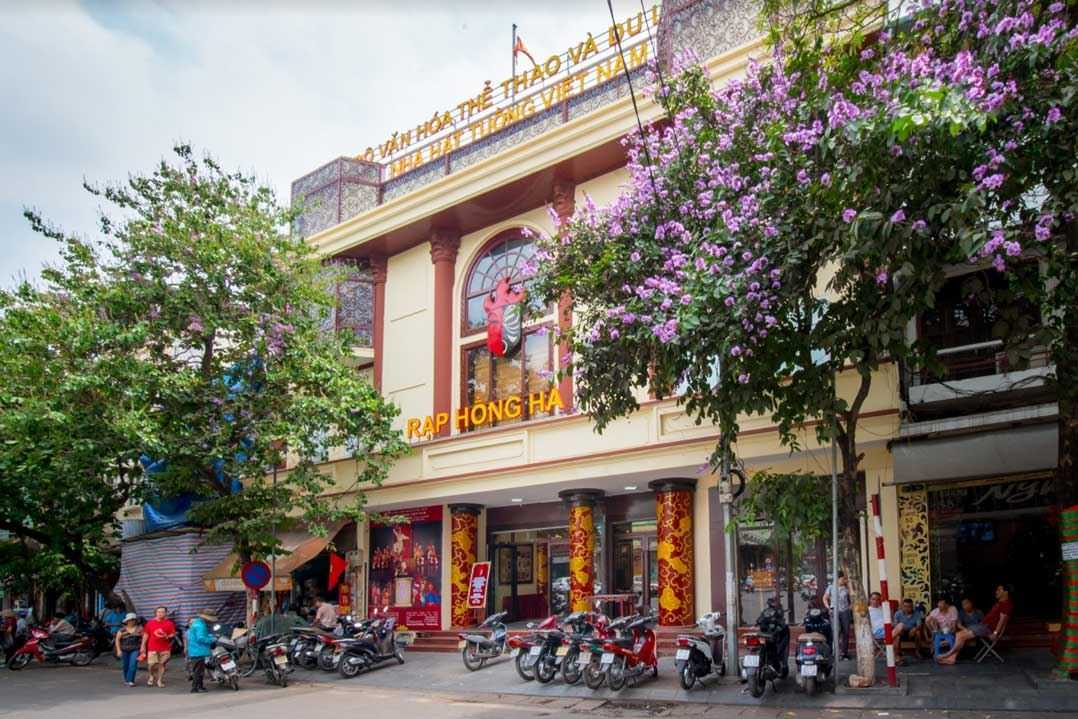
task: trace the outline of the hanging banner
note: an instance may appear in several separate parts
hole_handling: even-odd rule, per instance
[[[478,609],[485,608],[487,603],[487,595],[491,566],[491,561],[474,563],[471,568],[469,583],[468,602],[469,609]]]

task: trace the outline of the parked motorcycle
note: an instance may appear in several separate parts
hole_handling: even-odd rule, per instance
[[[690,690],[696,682],[712,675],[722,676],[726,675],[726,663],[724,654],[725,630],[722,625],[720,612],[710,612],[697,619],[697,626],[704,632],[703,636],[685,635],[678,635],[675,663],[682,689]]]
[[[526,666],[534,666],[535,679],[540,683],[545,684],[553,680],[559,670],[561,661],[566,654],[568,648],[567,641],[567,633],[557,626],[539,631],[538,640],[531,648],[525,662]],[[570,614],[568,621],[576,621],[581,613]]]
[[[755,698],[762,697],[768,681],[774,690],[776,680],[787,678],[788,670],[789,627],[786,622],[784,613],[776,600],[772,597],[756,622],[758,630],[745,635],[745,653],[741,660],[742,675],[749,685],[750,694]]]
[[[655,615],[646,615],[634,619],[627,624],[625,629],[631,635],[607,640],[604,644],[604,653],[600,662],[606,667],[607,681],[611,689],[618,692],[629,683],[634,683],[648,671],[654,679],[658,674],[657,638],[653,628],[657,621]]]
[[[625,630],[627,625],[633,620],[638,618],[634,615],[619,618],[605,623],[603,630],[581,642],[580,653],[577,662],[581,666],[583,679],[587,687],[593,690],[599,689],[607,680],[607,674],[606,670],[610,663],[603,664],[604,648],[607,641],[619,637]]]
[[[29,635],[25,643],[12,653],[7,660],[8,669],[15,671],[21,670],[34,660],[43,663],[70,664],[74,666],[85,666],[90,664],[97,655],[95,638],[91,635],[75,635],[68,637],[52,637],[46,629],[34,627],[29,630]]]
[[[241,676],[246,677],[250,676],[260,668],[264,671],[269,682],[283,687],[287,686],[287,675],[293,671],[292,663],[289,659],[289,645],[283,636],[278,633],[264,637],[251,639],[251,651],[254,657],[249,666],[241,672]]]
[[[317,667],[319,655],[323,647],[335,639],[331,633],[312,627],[297,627],[292,630],[293,634],[289,650],[291,659],[293,663],[306,669],[313,669]]]
[[[341,653],[339,663],[339,670],[342,676],[350,679],[365,669],[370,669],[382,662],[395,658],[399,665],[405,663],[404,650],[407,640],[395,633],[396,621],[395,616],[389,615],[377,618],[371,623],[365,634],[357,638],[341,640],[348,643]]]
[[[565,619],[564,628],[568,635],[563,646],[557,650],[560,657],[562,679],[569,685],[577,684],[583,676],[584,669],[591,661],[590,645],[586,643],[593,637],[608,638],[607,627],[610,621],[604,614],[593,612],[576,612]],[[584,662],[580,662],[582,657],[586,658]]]
[[[833,668],[833,655],[831,645],[832,629],[828,612],[818,608],[810,608],[807,613],[804,622],[804,631],[798,638],[796,654],[797,683],[802,686],[806,694],[811,696],[815,693],[818,683],[829,679]]]
[[[464,665],[471,671],[475,671],[483,667],[487,660],[497,658],[507,651],[508,630],[503,620],[508,616],[508,612],[499,612],[488,617],[478,626],[474,632],[457,634],[459,638],[458,647],[461,652]],[[489,634],[479,633],[488,629]]]
[[[211,650],[211,655],[207,659],[205,665],[206,676],[211,680],[222,686],[227,685],[234,691],[239,691],[239,673],[236,658],[239,650],[235,641],[225,635],[226,631],[220,624],[213,626],[211,630],[216,637]]]
[[[532,630],[532,634],[511,636],[507,641],[511,651],[517,673],[524,681],[531,681],[535,679],[535,660],[531,659],[533,650],[538,656],[541,640],[540,633],[557,627],[557,615],[551,615],[539,623],[532,622],[527,625],[528,630]]]

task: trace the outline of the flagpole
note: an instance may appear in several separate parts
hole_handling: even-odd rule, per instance
[[[512,65],[512,79],[511,83],[512,89],[512,99],[515,104],[515,85],[516,63],[516,46],[517,26],[514,22],[512,25],[512,43],[511,47]]]

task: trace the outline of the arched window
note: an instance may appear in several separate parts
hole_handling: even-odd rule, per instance
[[[533,260],[537,249],[533,239],[527,237],[521,229],[515,228],[498,234],[487,243],[472,262],[463,282],[461,334],[462,407],[506,399],[511,396],[522,396],[526,399],[530,394],[550,390],[554,366],[552,332],[553,308],[544,306],[529,294],[529,281],[524,277],[526,264]],[[491,354],[486,345],[487,315],[484,304],[503,278],[507,278],[513,291],[523,291],[526,305],[523,334],[518,350],[507,357],[498,357]],[[506,418],[489,424],[502,424],[549,415],[543,412],[532,412],[525,400],[520,418]]]

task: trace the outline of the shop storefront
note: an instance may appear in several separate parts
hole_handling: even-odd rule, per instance
[[[951,482],[901,485],[899,492],[899,507],[902,530],[902,574],[904,594],[922,602],[943,593],[956,601],[967,597],[984,610],[992,604],[994,588],[1001,583],[1013,584],[1017,619],[1058,622],[1061,604],[1062,581],[1057,508],[1052,473],[1042,472]]]

